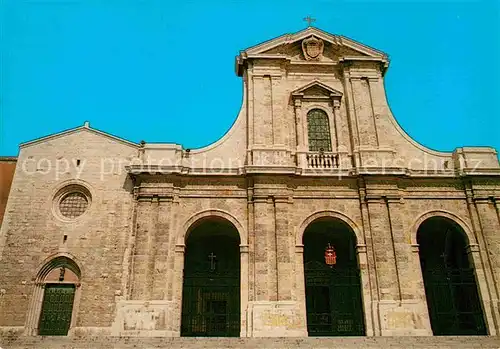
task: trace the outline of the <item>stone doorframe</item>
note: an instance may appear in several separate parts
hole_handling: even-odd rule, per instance
[[[212,209],[199,212],[191,216],[182,226],[178,232],[176,241],[175,252],[173,292],[173,299],[177,300],[175,310],[175,314],[179,328],[179,334],[181,325],[182,313],[183,274],[185,258],[185,250],[188,233],[193,225],[200,220],[204,218],[221,218],[227,220],[234,226],[240,237],[240,329],[240,337],[247,337],[247,333],[246,314],[248,306],[248,300],[249,290],[248,286],[249,272],[249,258],[248,235],[243,225],[230,213],[222,210]]]
[[[358,263],[360,271],[363,311],[365,323],[365,336],[374,336],[374,329],[372,311],[372,301],[369,283],[369,275],[367,265],[367,249],[365,244],[360,244],[359,241],[364,241],[361,229],[346,215],[340,212],[331,210],[322,210],[314,213],[307,217],[297,229],[295,235],[295,275],[296,279],[295,282],[297,289],[297,300],[300,306],[300,310],[304,317],[304,323],[307,324],[307,314],[305,292],[305,288],[304,259],[303,254],[304,250],[303,239],[304,232],[311,223],[318,219],[327,217],[341,220],[352,230],[355,235],[356,241],[356,251]]]
[[[81,266],[73,255],[66,253],[57,253],[45,259],[38,268],[38,272],[33,282],[33,290],[30,301],[26,318],[24,335],[29,336],[37,336],[43,301],[44,297],[45,285],[52,282],[46,280],[47,275],[53,270],[63,265],[74,273],[78,278],[78,282],[59,282],[59,284],[71,284],[75,285],[75,292],[73,304],[72,313],[68,336],[71,336],[72,329],[75,327],[77,321],[77,317],[81,295]],[[66,264],[62,262],[64,259],[68,259],[71,263]],[[59,258],[61,262],[58,261]]]
[[[476,278],[476,286],[477,286],[488,334],[493,336],[497,335],[494,317],[491,307],[486,305],[491,303],[489,291],[489,286],[485,274],[479,246],[472,229],[463,219],[451,212],[443,210],[431,210],[420,215],[413,224],[411,230],[411,239],[412,251],[416,260],[420,267],[419,245],[417,241],[417,232],[422,223],[428,219],[434,217],[442,217],[451,220],[461,228],[465,235],[467,245],[466,247],[469,260],[474,270],[474,274]],[[420,271],[422,290],[424,297],[425,304],[427,307],[427,300],[425,292],[422,273]]]

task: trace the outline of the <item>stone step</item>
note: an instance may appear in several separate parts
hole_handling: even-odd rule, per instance
[[[439,337],[369,337],[289,338],[185,338],[148,337],[144,338],[134,337],[94,337],[86,338],[64,337],[39,337],[0,338],[0,348],[5,349],[119,349],[147,349],[158,348],[191,349],[205,348],[210,349],[292,349],[296,348],[319,349],[330,349],[334,348],[351,349],[377,348],[390,349],[405,349],[409,348],[430,349],[462,349],[469,348],[500,349],[500,337],[481,336]]]

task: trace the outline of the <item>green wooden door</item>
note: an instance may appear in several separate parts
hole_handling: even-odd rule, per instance
[[[61,336],[67,335],[70,326],[72,314],[75,291],[75,285],[69,284],[46,284],[40,320],[39,327],[39,335],[63,335]]]

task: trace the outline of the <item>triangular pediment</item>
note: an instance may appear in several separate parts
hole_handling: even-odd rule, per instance
[[[321,82],[317,80],[314,80],[306,85],[292,92],[292,96],[295,98],[342,98],[342,93]]]
[[[120,143],[137,148],[140,146],[137,144],[119,137],[110,134],[90,127],[87,122],[82,126],[81,126],[66,130],[43,137],[26,142],[20,144],[20,147],[25,147],[46,142],[63,137],[83,132],[87,132],[102,137],[107,138]]]
[[[380,58],[388,58],[385,53],[353,40],[344,36],[341,36],[328,33],[314,27],[310,27],[294,34],[286,34],[249,48],[243,51],[248,55],[271,54],[282,54],[284,47],[296,45],[306,38],[313,36],[324,41],[325,43],[344,48],[345,52],[348,53],[356,54],[367,57]]]
[[[342,61],[363,60],[383,62],[386,68],[389,61],[387,54],[383,52],[343,36],[331,34],[314,27],[310,27],[293,34],[286,34],[251,47],[241,51],[236,61],[236,73],[241,76],[245,65],[245,61],[249,59],[285,59],[292,62],[303,61],[308,61],[313,64],[318,63],[335,64]],[[315,41],[319,44],[321,53],[317,57],[312,50],[312,57],[306,57],[309,47],[306,43],[311,40]]]

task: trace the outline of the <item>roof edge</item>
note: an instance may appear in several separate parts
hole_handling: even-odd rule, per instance
[[[84,126],[80,126],[55,133],[42,137],[26,142],[21,143],[19,146],[21,149],[27,147],[46,141],[75,133],[79,131],[87,131],[113,140],[139,149],[140,145],[139,144],[132,142],[120,137],[90,127],[88,122],[85,122]]]

